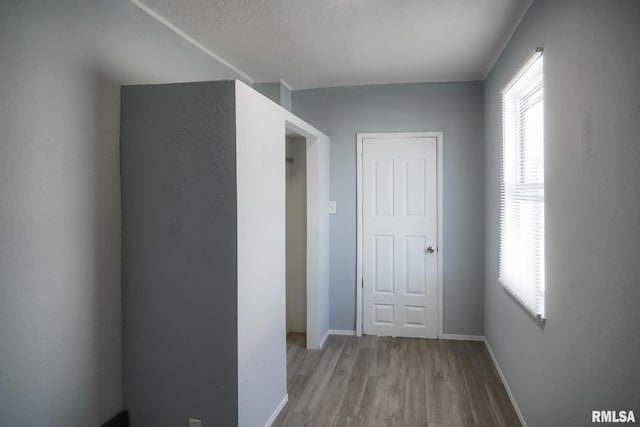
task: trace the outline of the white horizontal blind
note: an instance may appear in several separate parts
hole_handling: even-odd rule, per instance
[[[541,48],[535,50],[501,94],[503,134],[501,158],[500,205],[500,244],[499,271],[500,281],[533,315],[545,319],[544,297],[545,287],[544,248],[544,173],[543,154],[544,150],[543,125],[543,61]]]

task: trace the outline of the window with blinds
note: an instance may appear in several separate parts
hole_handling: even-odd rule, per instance
[[[544,183],[543,80],[543,62],[542,49],[538,48],[530,56],[501,93],[503,135],[501,155],[500,186],[500,226],[499,279],[503,286],[535,316],[541,319],[545,319],[545,285],[544,202]]]

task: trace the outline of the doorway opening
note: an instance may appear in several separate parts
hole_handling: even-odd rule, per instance
[[[285,337],[289,330],[302,329],[306,325],[302,339],[306,349],[320,349],[329,334],[329,280],[328,276],[329,250],[329,138],[314,129],[310,130],[293,116],[285,122],[282,151],[282,184],[285,191],[285,205],[288,198],[290,203],[288,214],[285,206],[285,218],[290,227],[285,226],[285,242],[291,256],[287,258],[285,252],[285,283],[283,283],[285,302],[282,315],[283,322],[282,331]],[[287,278],[291,278],[289,292],[286,286]],[[290,142],[288,156],[286,150],[287,138]],[[284,160],[289,156],[290,162]]]
[[[288,342],[292,340],[306,348],[307,319],[307,193],[306,138],[288,130],[286,137],[286,175],[285,180],[286,184],[286,330]]]

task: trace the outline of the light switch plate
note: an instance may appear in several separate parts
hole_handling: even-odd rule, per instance
[[[336,205],[336,201],[330,201],[329,204],[329,214],[336,214],[337,210]]]
[[[189,427],[202,427],[201,420],[193,419],[189,419]]]

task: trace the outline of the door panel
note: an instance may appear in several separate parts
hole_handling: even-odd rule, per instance
[[[375,257],[374,264],[376,269],[374,273],[374,282],[375,292],[379,294],[394,294],[394,236],[387,236],[381,235],[379,236],[375,236]]]
[[[363,174],[362,179],[363,205],[363,327],[366,334],[432,338],[437,337],[437,192],[437,142],[435,137],[416,138],[385,138],[365,139],[363,145]],[[429,246],[434,248],[433,254],[426,251]]]
[[[405,203],[405,216],[411,216],[424,217],[426,208],[425,203],[425,159],[413,159],[405,161],[404,167],[406,172],[405,176],[406,180]]]
[[[373,191],[373,195],[375,202],[375,211],[374,215],[378,217],[386,217],[393,216],[394,212],[394,174],[393,161],[390,159],[382,159],[374,161],[374,168],[375,174],[373,182],[374,187]]]
[[[426,287],[425,276],[426,272],[425,263],[425,252],[426,242],[424,236],[405,236],[405,273],[406,295],[415,295],[426,296]]]

